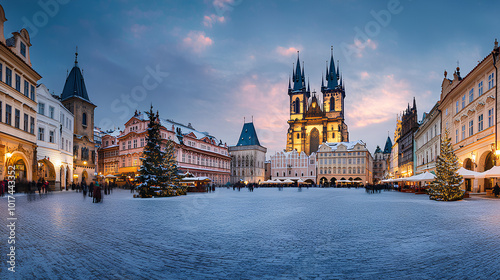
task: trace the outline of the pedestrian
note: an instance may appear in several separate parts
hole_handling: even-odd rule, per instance
[[[498,184],[499,183],[496,183],[493,189],[493,190],[495,197],[499,197],[498,196],[500,193],[500,188]]]

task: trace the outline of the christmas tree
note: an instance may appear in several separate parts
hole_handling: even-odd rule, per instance
[[[148,197],[152,195],[165,196],[175,195],[177,193],[171,190],[178,181],[177,176],[177,163],[175,157],[175,149],[174,144],[170,139],[166,140],[166,148],[164,151],[160,131],[161,125],[158,112],[154,113],[153,108],[152,105],[150,111],[146,113],[149,119],[146,139],[147,143],[144,148],[141,160],[142,164],[139,170],[140,175],[136,178],[140,183],[139,187],[141,188],[140,197]]]
[[[436,174],[436,179],[432,182],[429,190],[429,194],[431,199],[446,201],[454,201],[463,199],[464,191],[459,188],[462,182],[462,176],[457,173],[459,166],[458,158],[454,153],[448,131],[445,129],[445,134],[440,147],[440,154],[437,159]]]

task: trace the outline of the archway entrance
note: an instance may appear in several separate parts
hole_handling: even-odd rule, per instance
[[[330,182],[331,186],[335,186],[336,184],[337,179],[334,177],[333,176],[330,180]]]
[[[465,169],[473,171],[473,164],[471,159],[469,158],[467,158],[464,162],[464,167]],[[465,182],[465,187],[466,191],[471,191],[472,189],[472,179],[469,178],[464,180]]]
[[[15,178],[22,181],[27,180],[26,165],[23,159],[22,158],[18,158],[20,159],[15,160],[14,164],[13,164],[15,168]]]
[[[311,131],[310,138],[310,145],[309,154],[310,154],[317,151],[319,146],[319,131],[315,128]]]
[[[65,179],[66,183],[66,190],[68,190],[69,185],[70,181],[68,180],[70,180],[69,175],[69,165],[66,169],[66,178],[65,176],[66,180]]]
[[[82,173],[82,175],[81,182],[87,184],[88,179],[88,175],[85,169]]]
[[[56,175],[54,167],[52,163],[47,159],[43,159],[38,161],[38,171],[37,169],[38,178],[49,182],[49,189],[51,190],[55,190],[55,185]]]
[[[66,187],[65,180],[65,176],[64,167],[62,164],[60,167],[60,176],[59,180],[60,184],[60,189],[62,190]]]
[[[489,152],[486,157],[485,161],[484,170],[486,171],[490,169],[497,164],[496,163],[496,162],[494,154],[491,152]],[[485,190],[492,189],[493,183],[493,179],[491,178],[485,178],[484,181],[484,188]]]
[[[324,177],[323,176],[320,180],[320,184],[323,186],[325,186],[328,182],[328,180]]]

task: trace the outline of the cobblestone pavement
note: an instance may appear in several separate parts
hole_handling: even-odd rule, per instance
[[[116,190],[100,204],[93,204],[90,199],[71,191],[51,194],[31,201],[24,195],[17,196],[16,273],[6,272],[7,226],[0,227],[1,258],[0,279],[341,279],[500,279],[500,200],[476,197],[460,202],[432,202],[425,195],[391,192],[368,194],[360,189],[293,189],[280,191],[273,189],[257,189],[253,192],[218,189],[215,193],[189,195],[175,198],[133,199],[128,191]],[[0,219],[7,225],[7,199],[0,197]]]

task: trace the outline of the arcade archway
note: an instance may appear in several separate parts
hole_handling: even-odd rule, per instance
[[[38,167],[37,172],[38,178],[49,182],[49,189],[51,190],[55,190],[56,173],[53,164],[47,159],[42,159],[38,161]]]

